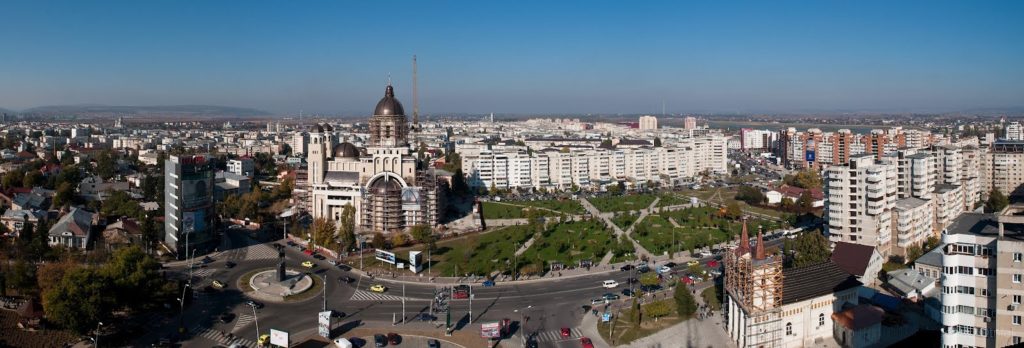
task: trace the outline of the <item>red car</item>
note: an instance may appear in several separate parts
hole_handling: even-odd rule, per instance
[[[560,331],[561,336],[564,337],[570,337],[571,335],[570,329],[568,328],[561,328]]]
[[[468,291],[457,290],[453,292],[453,299],[465,299],[469,298],[469,294]]]
[[[594,346],[592,342],[589,338],[585,337],[583,337],[580,339],[581,345],[583,348],[594,348]]]
[[[312,255],[313,253],[314,252],[310,249],[307,249],[303,250],[303,253],[307,255]]]

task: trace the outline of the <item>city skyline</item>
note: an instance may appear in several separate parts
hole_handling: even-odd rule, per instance
[[[106,6],[68,2],[41,4],[2,4],[0,10],[10,15],[0,26],[0,41],[8,52],[0,57],[0,75],[8,77],[0,87],[0,108],[19,110],[48,105],[218,105],[259,109],[280,115],[306,113],[366,115],[365,101],[375,99],[390,76],[400,100],[412,101],[411,57],[419,55],[420,113],[579,114],[596,113],[661,114],[663,105],[668,113],[759,113],[859,111],[947,112],[986,108],[1021,108],[1024,71],[1017,62],[1024,50],[1014,39],[1024,32],[1024,24],[1015,20],[1024,6],[1014,2],[970,3],[966,2],[819,4],[786,3],[727,5],[652,3],[621,5],[611,3],[486,5],[356,4],[315,3],[300,9],[261,4],[204,4],[108,2]]]

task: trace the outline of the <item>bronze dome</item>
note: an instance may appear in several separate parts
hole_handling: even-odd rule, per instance
[[[345,142],[334,146],[333,151],[333,156],[336,158],[358,158],[360,155],[360,151],[355,145]]]
[[[378,102],[374,111],[373,115],[386,116],[395,116],[404,115],[404,109],[400,102],[394,97],[393,87],[389,84],[386,88],[385,96]]]
[[[382,195],[391,194],[399,194],[402,188],[401,184],[396,180],[386,177],[377,180],[373,182],[370,186],[369,191],[374,194]]]

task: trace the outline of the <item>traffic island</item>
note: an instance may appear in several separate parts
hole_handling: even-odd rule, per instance
[[[268,301],[282,302],[295,299],[297,295],[304,293],[314,287],[316,280],[306,273],[293,270],[284,270],[284,277],[280,277],[277,270],[273,269],[270,269],[254,273],[247,279],[242,279],[252,291],[246,292],[246,295]]]

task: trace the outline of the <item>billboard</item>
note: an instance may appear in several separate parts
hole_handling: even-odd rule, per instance
[[[401,199],[402,205],[402,210],[421,210],[421,201],[422,203],[420,192],[418,187],[406,187],[402,189]]]
[[[270,329],[270,344],[274,346],[285,347],[289,347],[289,336],[288,332],[278,330],[274,329]]]
[[[423,264],[423,258],[422,251],[410,251],[409,254],[409,263],[412,268],[415,268]]]
[[[202,178],[203,179],[187,180],[182,180],[181,185],[182,194],[180,198],[182,202],[182,208],[186,209],[209,204],[212,187],[212,182]]]
[[[318,313],[318,334],[323,337],[330,338],[331,320],[332,311],[323,311]]]
[[[805,152],[805,160],[808,162],[814,162],[815,160],[815,151],[811,150],[809,150]]]
[[[183,233],[192,233],[205,231],[206,227],[206,215],[204,210],[200,210],[198,211],[189,211],[183,212],[182,223],[181,221]]]
[[[481,323],[481,337],[493,339],[501,337],[501,326],[500,322],[490,322],[486,323]]]
[[[394,253],[385,250],[379,249],[375,249],[375,257],[376,259],[393,265],[396,264],[396,258]]]

